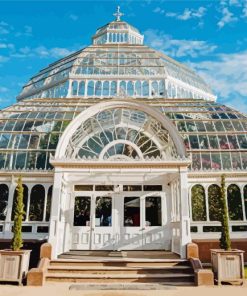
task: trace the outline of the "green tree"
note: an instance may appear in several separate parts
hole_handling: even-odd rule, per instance
[[[191,192],[192,213],[192,220],[195,221],[206,221],[206,208],[205,191],[202,185],[197,184],[192,187]]]
[[[23,245],[22,234],[22,222],[24,213],[23,194],[24,191],[22,183],[22,179],[21,175],[18,179],[17,188],[16,186],[17,194],[17,198],[15,203],[14,218],[13,235],[12,244],[11,246],[14,251],[16,251],[20,250]]]
[[[231,248],[231,244],[229,230],[228,213],[226,199],[226,190],[225,179],[225,175],[222,175],[221,178],[221,190],[220,194],[221,210],[221,223],[222,227],[221,234],[220,243],[220,247],[225,250],[230,250]]]

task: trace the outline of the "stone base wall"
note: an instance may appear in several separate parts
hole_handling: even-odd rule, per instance
[[[213,239],[194,239],[193,242],[197,244],[199,249],[199,257],[202,263],[210,263],[211,261],[210,249],[215,249],[219,248],[219,240]],[[230,242],[232,242],[232,249],[239,249],[245,251],[244,256],[244,261],[247,262],[247,238],[245,239],[234,239]]]

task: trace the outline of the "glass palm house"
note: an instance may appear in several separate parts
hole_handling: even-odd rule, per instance
[[[245,114],[216,102],[216,97],[206,82],[192,70],[162,53],[143,44],[145,38],[136,28],[121,20],[122,14],[118,8],[115,20],[98,29],[93,37],[91,45],[51,64],[39,72],[26,83],[17,98],[17,103],[0,111],[0,239],[12,238],[13,212],[16,196],[16,182],[19,175],[23,177],[25,213],[22,230],[24,239],[46,239],[53,244],[54,257],[68,249],[100,250],[145,250],[161,249],[170,250],[185,257],[185,245],[193,239],[214,239],[220,236],[219,207],[219,189],[221,174],[226,174],[227,196],[231,239],[245,238],[247,234],[247,118]]]

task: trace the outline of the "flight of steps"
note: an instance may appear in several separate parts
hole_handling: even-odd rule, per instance
[[[85,253],[80,256],[72,252],[56,260],[51,260],[45,278],[46,282],[68,282],[94,284],[106,284],[117,283],[121,284],[134,283],[156,283],[170,285],[184,285],[182,286],[194,285],[194,274],[192,269],[188,260],[179,259],[175,257],[166,259],[149,258],[143,256],[138,258],[138,253],[130,257],[130,253],[126,255],[125,253],[118,254],[109,252],[105,254],[103,253],[98,257],[94,254],[86,257]],[[78,259],[78,257],[83,257],[83,259]],[[69,256],[73,258],[68,259]]]

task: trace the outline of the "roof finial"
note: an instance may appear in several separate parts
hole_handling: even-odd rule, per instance
[[[116,17],[116,21],[121,21],[121,18],[124,14],[120,12],[120,6],[117,6],[117,10],[116,13],[112,14]]]

